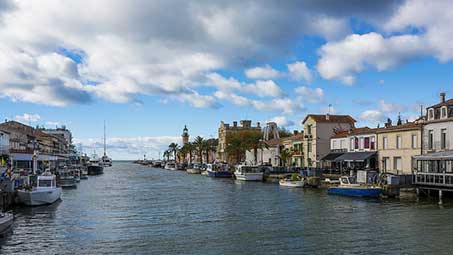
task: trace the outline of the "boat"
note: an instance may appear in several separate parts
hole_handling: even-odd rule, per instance
[[[207,164],[206,168],[207,176],[211,177],[220,178],[230,178],[232,177],[232,173],[229,170],[229,166],[226,164]]]
[[[304,178],[302,178],[298,175],[297,174],[293,174],[290,178],[286,178],[282,179],[279,181],[279,185],[285,187],[302,188],[304,187],[306,183]]]
[[[51,204],[60,199],[62,189],[56,185],[56,176],[50,173],[50,171],[46,171],[43,175],[38,176],[37,181],[37,186],[30,189],[22,189],[17,191],[17,193],[20,203],[30,206],[36,206],[40,205]]]
[[[86,167],[82,167],[81,172],[80,179],[88,179],[88,171]]]
[[[80,182],[81,178],[81,170],[79,168],[75,168],[77,169],[74,169],[73,174],[74,172],[74,177],[76,182]]]
[[[187,173],[192,174],[201,174],[202,170],[201,171],[201,166],[197,164],[196,164],[189,166],[186,170]]]
[[[187,170],[186,169],[186,165],[184,164],[179,163],[177,164],[176,165],[176,170],[183,171]]]
[[[177,168],[176,163],[172,162],[168,162],[166,163],[164,168],[168,170],[173,170],[171,171],[177,170]]]
[[[105,120],[104,123],[104,135],[103,139],[104,145],[104,152],[102,158],[101,156],[100,164],[104,167],[111,167],[112,165],[112,160],[111,158],[107,156],[106,149],[106,129]]]
[[[103,171],[104,169],[101,163],[100,162],[99,157],[98,159],[96,155],[93,155],[93,156],[89,161],[87,165],[87,166],[88,175],[98,175],[103,174]]]
[[[152,161],[152,167],[156,168],[160,168],[162,166],[162,162],[159,160],[154,160],[156,161]]]
[[[65,168],[59,171],[58,176],[59,174],[57,181],[58,186],[64,188],[75,188],[77,184],[76,183],[76,179],[74,171],[65,167]]]
[[[261,167],[257,166],[238,165],[235,170],[234,174],[237,180],[246,181],[262,181],[263,179],[263,173],[260,168]]]
[[[9,230],[12,225],[14,220],[14,216],[12,213],[6,212],[4,213],[0,213],[0,234],[4,234],[7,230]]]
[[[378,197],[382,194],[383,189],[377,186],[363,185],[356,183],[354,177],[346,176],[341,176],[340,179],[340,185],[338,186],[328,188],[328,194],[329,194],[358,197]]]

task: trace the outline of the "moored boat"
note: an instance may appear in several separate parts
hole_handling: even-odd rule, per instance
[[[57,183],[59,187],[66,188],[75,188],[77,184],[76,183],[76,177],[74,171],[71,170],[66,167],[65,168],[61,170],[58,172],[58,176]]]
[[[80,180],[81,179],[88,179],[88,171],[86,167],[83,167],[81,170]]]
[[[177,167],[175,162],[168,162],[166,163],[164,168],[167,170],[171,170],[173,171],[177,170]]]
[[[33,187],[32,189],[26,189],[18,190],[17,193],[20,202],[26,205],[31,206],[43,205],[47,204],[51,204],[60,199],[61,193],[61,188],[56,186],[56,176],[47,171],[42,175],[38,176],[37,181],[37,187]]]
[[[12,213],[6,212],[4,213],[0,213],[0,234],[2,234],[6,232],[12,225],[14,220],[14,216]]]
[[[355,183],[354,178],[346,176],[342,176],[340,179],[340,185],[335,187],[328,188],[328,194],[329,194],[358,197],[379,197],[382,193],[383,189],[379,187],[375,186],[363,185]]]
[[[196,164],[189,166],[186,170],[187,173],[192,174],[201,174],[202,170],[201,171],[201,166],[197,164]]]
[[[232,173],[229,170],[229,166],[226,164],[207,164],[206,168],[207,176],[211,177],[220,178],[230,178],[232,177]]]
[[[234,174],[237,180],[246,181],[262,181],[263,179],[263,173],[260,168],[259,166],[254,166],[238,165],[235,170]]]
[[[304,178],[299,177],[297,174],[293,174],[290,178],[285,178],[280,180],[279,183],[280,186],[287,187],[300,188],[304,187],[306,183],[304,179]]]
[[[100,162],[99,157],[98,159],[96,155],[94,155],[89,161],[87,165],[88,176],[89,175],[98,175],[103,174],[103,171],[104,169],[101,163]]]

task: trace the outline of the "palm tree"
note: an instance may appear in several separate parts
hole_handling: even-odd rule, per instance
[[[166,150],[163,154],[164,159],[166,156],[168,162],[169,160],[169,159],[171,152],[168,150]]]
[[[200,159],[200,164],[203,164],[203,160],[202,157],[205,146],[205,142],[203,138],[199,136],[197,136],[194,141],[193,144],[197,152]]]
[[[247,149],[247,140],[248,132],[244,131],[239,131],[241,132],[236,132],[228,134],[227,136],[227,140],[228,142],[226,146],[225,150],[231,159],[237,164],[241,162],[244,156]]]
[[[169,147],[170,152],[172,152],[174,156],[175,161],[176,159],[176,155],[178,148],[178,144],[177,144],[173,142],[173,143],[170,144]]]
[[[288,162],[291,158],[293,154],[293,151],[287,148],[283,148],[285,149],[280,150],[280,154],[279,156],[283,164],[283,166],[286,166],[286,162],[287,164]]]
[[[257,154],[259,148],[261,151],[262,152],[264,148],[268,149],[269,147],[267,143],[262,139],[262,135],[261,132],[257,131],[247,131],[246,138],[245,142],[246,142],[247,151],[248,150],[253,150],[254,154],[254,162],[256,166],[257,162]]]
[[[187,149],[187,151],[189,155],[189,164],[192,164],[192,158],[193,152],[195,149],[195,147],[193,143],[190,142],[184,145]]]
[[[184,145],[179,149],[178,156],[180,162],[182,157],[183,164],[184,162],[185,164],[186,157],[188,153],[188,147],[185,145]]]
[[[206,153],[206,160],[208,164],[209,162],[209,153],[211,152],[215,152],[217,148],[218,142],[218,140],[213,138],[207,140],[205,140],[204,149]]]

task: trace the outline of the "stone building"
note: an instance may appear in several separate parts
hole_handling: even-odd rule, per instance
[[[185,144],[189,143],[189,135],[187,126],[185,124],[183,131],[182,136],[181,134],[182,140],[182,145],[187,145]]]
[[[314,114],[308,114],[302,122],[304,129],[304,144],[303,148],[304,162],[304,166],[311,167],[321,167],[320,160],[321,159],[330,152],[330,138],[338,132],[354,128],[354,123],[357,121],[349,115]]]
[[[256,126],[252,126],[252,121],[250,120],[241,120],[239,126],[237,122],[238,121],[233,121],[233,125],[228,124],[221,121],[220,126],[218,130],[218,138],[217,157],[218,161],[223,162],[227,162],[229,159],[227,151],[226,153],[226,148],[228,143],[227,138],[229,134],[245,130],[255,130],[261,132],[261,127],[259,122],[257,122]],[[244,157],[245,159],[245,154]]]

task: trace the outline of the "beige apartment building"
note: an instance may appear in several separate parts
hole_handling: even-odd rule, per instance
[[[421,154],[422,148],[421,149],[422,137],[422,127],[421,123],[415,122],[411,122],[394,126],[388,126],[384,128],[377,129],[378,150],[379,164],[379,168],[382,173],[389,173],[401,175],[412,174],[412,157]]]
[[[349,115],[312,114],[308,114],[302,122],[304,129],[303,157],[304,164],[302,165],[309,167],[320,167],[320,159],[321,159],[330,152],[330,138],[339,132],[352,129],[356,120]]]

